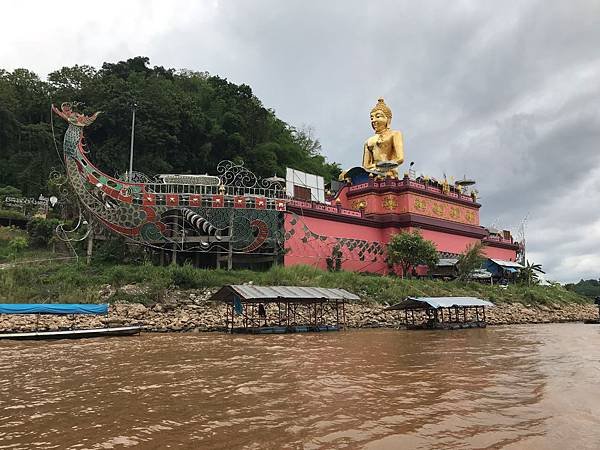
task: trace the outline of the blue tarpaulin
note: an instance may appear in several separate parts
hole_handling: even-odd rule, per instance
[[[108,313],[108,304],[0,304],[0,314],[95,314],[99,315]]]
[[[243,312],[243,308],[242,303],[240,297],[236,296],[234,298],[234,308],[236,315],[241,315]]]

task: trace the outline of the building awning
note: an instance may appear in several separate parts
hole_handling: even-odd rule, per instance
[[[513,267],[503,267],[507,272],[512,273],[517,273],[518,271],[518,269]]]
[[[491,261],[500,266],[504,268],[509,268],[520,269],[524,267],[520,264],[516,262],[503,260],[494,259],[490,259]]]
[[[293,286],[266,286],[244,285],[225,285],[210,298],[213,300],[228,302],[232,302],[236,297],[244,301],[255,302],[283,301],[287,300],[292,301],[299,301],[360,300],[360,297],[343,289]]]
[[[108,304],[0,304],[0,314],[82,314],[99,315],[108,313]]]
[[[396,304],[386,308],[386,310],[419,309],[427,309],[432,308],[436,309],[440,308],[461,307],[491,307],[495,306],[491,302],[477,298],[471,297],[409,297]]]

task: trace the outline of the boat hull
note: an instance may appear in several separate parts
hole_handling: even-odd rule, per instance
[[[55,331],[23,332],[24,333],[10,333],[0,334],[0,339],[21,340],[45,340],[68,339],[93,338],[98,337],[129,336],[141,333],[141,326],[129,326],[125,327],[101,328],[75,330]]]

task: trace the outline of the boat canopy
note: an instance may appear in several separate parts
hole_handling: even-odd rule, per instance
[[[229,303],[233,302],[237,298],[244,302],[251,303],[280,302],[288,303],[301,302],[317,303],[331,301],[360,300],[360,297],[343,289],[310,287],[294,286],[266,286],[244,285],[225,285],[211,297],[211,300],[221,301]]]
[[[440,308],[463,307],[490,307],[494,306],[491,302],[473,297],[407,297],[406,299],[394,305],[387,307],[386,310],[411,309],[425,309],[432,308],[436,309]]]
[[[0,304],[0,314],[79,314],[100,315],[108,313],[108,304],[18,304]]]

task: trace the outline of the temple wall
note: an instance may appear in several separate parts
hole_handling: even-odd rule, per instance
[[[516,261],[516,251],[511,249],[507,249],[489,246],[486,246],[484,250],[485,255],[489,258],[494,259],[498,259],[506,261]]]
[[[387,265],[385,261],[385,246],[382,242],[382,229],[319,218],[301,216],[289,212],[285,217],[286,242],[285,247],[287,251],[284,257],[284,265],[288,266],[292,265],[305,264],[318,267],[327,270],[327,258],[331,258],[335,248],[341,253],[342,269],[347,271],[370,272],[383,274],[387,272]]]
[[[467,246],[480,241],[480,240],[476,238],[457,235],[435,231],[420,229],[421,235],[426,239],[434,242],[438,251],[454,253],[458,254],[464,252]]]
[[[451,192],[444,193],[440,188],[428,185],[407,179],[376,182],[372,181],[352,186],[344,186],[340,191],[337,198],[343,208],[357,209],[363,209],[366,215],[377,214],[401,214],[406,213],[417,214],[442,220],[476,226],[479,225],[479,205],[469,196]]]
[[[286,238],[284,262],[286,266],[305,264],[327,270],[327,258],[334,256],[334,249],[339,252],[342,270],[385,274],[388,270],[386,260],[386,246],[392,235],[399,232],[403,228],[393,227],[381,228],[345,222],[336,218],[310,217],[288,211],[285,216],[285,224]],[[424,238],[434,242],[438,251],[458,254],[464,252],[468,246],[480,241],[478,238],[443,232],[424,229],[418,229]],[[485,253],[490,258],[506,260],[515,260],[516,254],[515,250],[486,246]],[[426,268],[419,268],[418,273],[426,276]],[[411,231],[418,228],[412,227],[403,230]]]

